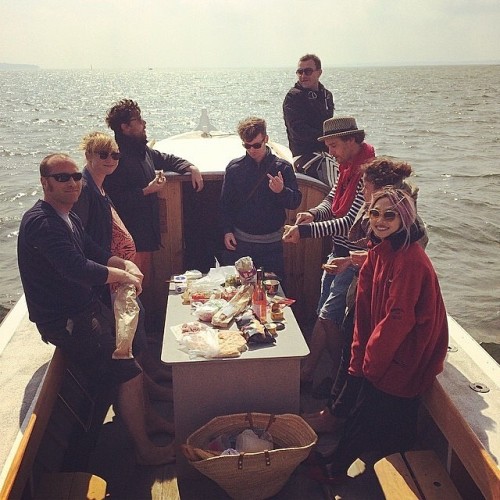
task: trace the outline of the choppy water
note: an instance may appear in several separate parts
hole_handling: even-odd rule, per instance
[[[337,114],[355,116],[379,154],[392,155],[411,162],[417,174],[415,181],[420,186],[419,211],[429,226],[430,240],[428,251],[438,272],[448,311],[479,341],[497,342],[500,329],[500,88],[500,66],[454,66],[324,69],[322,81],[335,94]],[[0,72],[0,280],[0,305],[9,309],[22,292],[16,264],[16,243],[18,227],[22,215],[40,195],[38,168],[41,158],[50,152],[64,151],[83,161],[77,145],[84,134],[95,129],[105,130],[104,119],[106,111],[114,101],[126,96],[138,100],[147,121],[149,139],[160,139],[196,127],[201,108],[206,107],[213,123],[221,130],[233,131],[240,118],[253,114],[267,119],[271,139],[287,144],[281,109],[282,98],[294,81],[293,69],[218,70],[154,70],[114,72],[84,70],[74,71]]]

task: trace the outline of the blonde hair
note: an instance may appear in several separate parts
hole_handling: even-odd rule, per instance
[[[94,131],[84,136],[80,145],[80,149],[84,151],[86,156],[93,154],[100,151],[109,152],[113,150],[118,152],[118,146],[115,140],[111,135],[102,132]]]

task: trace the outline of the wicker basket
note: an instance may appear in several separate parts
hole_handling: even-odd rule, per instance
[[[278,449],[255,453],[242,453],[238,456],[219,456],[190,462],[197,470],[219,484],[232,498],[257,500],[271,497],[280,491],[298,465],[306,459],[317,440],[317,435],[301,417],[291,414],[274,415],[258,413],[244,413],[225,416],[216,417],[188,437],[187,444],[197,448],[206,449],[210,441],[222,434],[237,434],[248,428],[268,429]]]

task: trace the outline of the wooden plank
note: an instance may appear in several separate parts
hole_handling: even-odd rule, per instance
[[[374,469],[378,478],[385,496],[388,499],[404,499],[411,500],[420,498],[418,490],[406,463],[400,453],[397,453],[383,458],[374,464]]]
[[[0,494],[0,498],[20,498],[31,471],[32,466],[49,420],[62,380],[66,367],[66,362],[60,349],[56,349],[48,368],[34,407],[33,412],[30,416],[18,448],[8,471]]]
[[[106,481],[98,476],[89,473],[81,472],[67,472],[63,473],[49,473],[43,475],[34,500],[84,500],[88,499],[97,500],[103,500],[106,496]]]
[[[500,498],[500,474],[498,466],[476,436],[439,381],[435,381],[434,386],[423,396],[423,401],[429,413],[440,429],[486,499],[494,500]]]
[[[405,452],[404,456],[416,480],[425,500],[459,500],[462,498],[458,492],[450,477],[434,452],[430,450],[425,450],[421,451],[415,451]]]

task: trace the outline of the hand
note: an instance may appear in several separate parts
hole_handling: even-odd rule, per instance
[[[140,279],[142,284],[142,281],[144,277],[144,275],[143,274],[137,265],[133,262],[128,260],[124,260],[125,263],[124,270]]]
[[[226,249],[232,251],[236,250],[237,243],[234,235],[231,231],[230,233],[226,233],[224,236],[224,242]]]
[[[286,225],[284,228],[284,232],[282,238],[283,242],[288,243],[298,243],[300,239],[300,234],[297,225],[290,226]]]
[[[364,263],[367,257],[368,253],[368,251],[358,250],[354,251],[350,251],[350,257],[352,265],[356,267],[361,267]]]
[[[296,214],[296,219],[295,223],[296,225],[301,224],[310,223],[314,221],[314,215],[309,212],[300,212]]]
[[[329,260],[327,264],[323,264],[322,267],[328,274],[332,274],[334,275],[339,274],[348,268],[351,262],[349,257],[336,257]]]
[[[197,167],[193,166],[190,167],[191,176],[191,180],[193,188],[194,189],[198,192],[199,192],[203,189],[204,185],[203,177],[202,177],[201,173]]]
[[[281,171],[278,171],[278,175],[277,176],[273,176],[270,174],[266,174],[269,179],[269,187],[273,192],[278,194],[279,193],[283,191],[284,187],[284,182]]]
[[[163,187],[166,181],[166,176],[165,176],[163,171],[156,171],[156,175],[154,179],[151,181],[149,183],[144,189],[143,187],[143,194],[145,195],[149,195],[157,192],[161,190]]]

